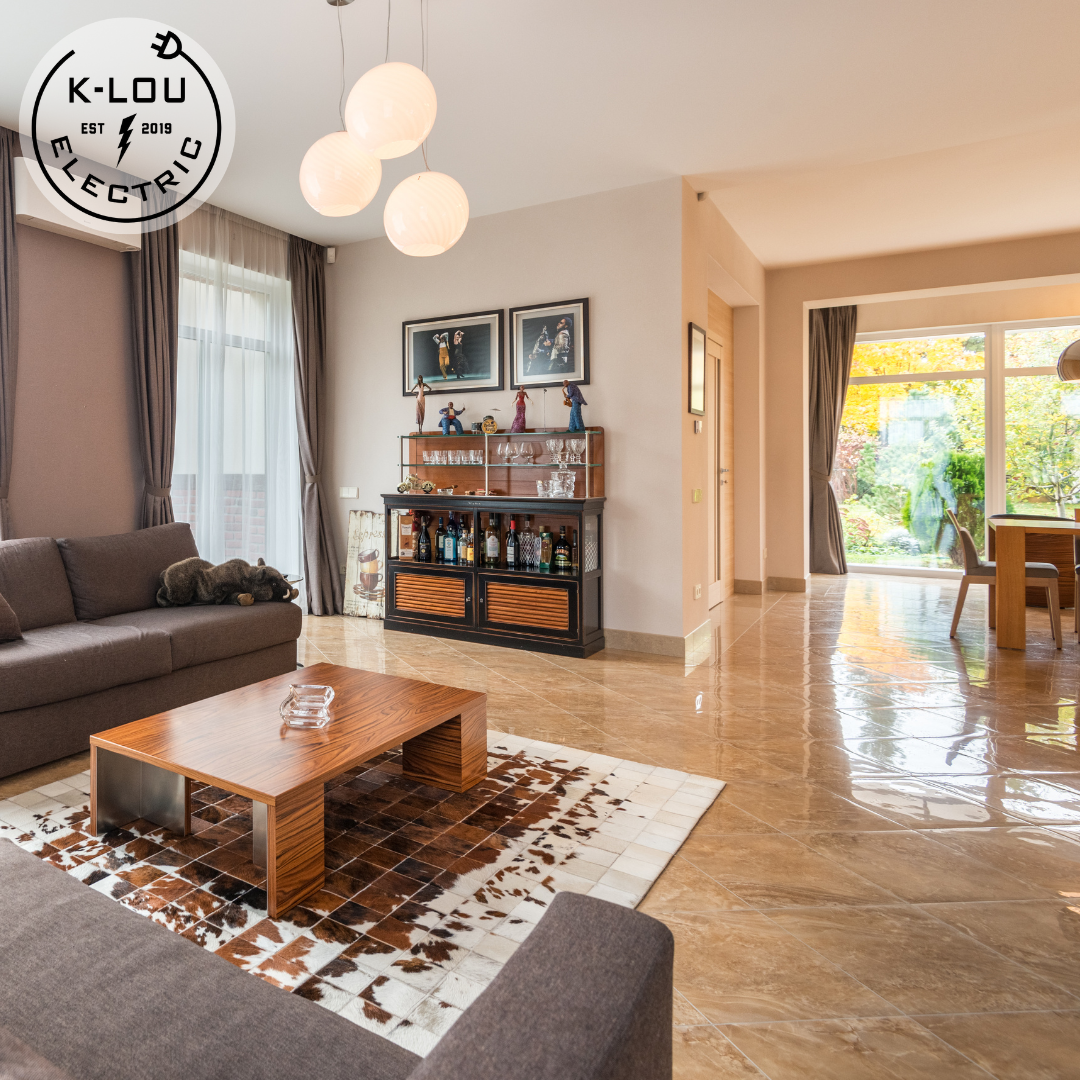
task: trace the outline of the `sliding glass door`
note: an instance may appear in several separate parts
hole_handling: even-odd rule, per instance
[[[941,569],[963,566],[959,541],[944,511],[951,508],[984,551],[986,514],[1006,511],[1070,516],[1080,500],[1080,388],[1058,382],[1053,364],[1066,344],[1080,336],[1080,321],[1059,320],[1037,325],[994,324],[904,335],[858,335],[833,479],[844,525],[849,564]]]

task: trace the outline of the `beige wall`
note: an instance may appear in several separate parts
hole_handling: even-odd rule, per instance
[[[898,322],[917,327],[984,320],[988,311],[1024,313],[999,316],[1010,319],[1076,315],[1075,292],[1070,288],[1050,294],[993,298],[999,282],[1017,283],[1009,292],[1027,292],[1034,280],[1080,274],[1080,232],[771,270],[767,273],[766,366],[768,432],[766,462],[768,578],[793,587],[808,575],[806,429],[807,394],[806,343],[807,307],[826,300],[881,306],[860,319],[860,329],[902,329]],[[900,297],[898,293],[924,293],[934,290],[954,290],[955,306],[938,297],[916,296]],[[969,318],[978,309],[979,319]]]
[[[456,247],[435,259],[408,258],[382,238],[339,247],[336,265],[328,267],[329,368],[329,442],[323,476],[343,557],[349,509],[382,510],[380,495],[398,484],[398,435],[413,429],[413,399],[401,396],[402,321],[588,296],[590,300],[591,384],[583,388],[586,422],[606,429],[605,625],[609,628],[676,639],[683,635],[680,488],[680,418],[686,407],[679,374],[685,367],[685,330],[680,309],[680,179],[676,179],[473,219]],[[454,401],[466,405],[465,422],[499,407],[496,417],[504,428],[512,420],[512,392],[469,393]],[[547,392],[547,424],[566,424],[567,414],[558,387]],[[527,415],[530,428],[543,425],[544,393],[533,391]],[[359,486],[358,501],[337,499],[339,486]],[[446,400],[442,395],[428,399],[429,426]]]
[[[143,474],[137,446],[131,354],[128,272],[124,255],[74,239],[18,225],[20,339],[10,500],[16,537],[110,534],[137,528]]]
[[[763,268],[720,213],[712,199],[699,200],[691,185],[682,181],[682,312],[683,324],[680,427],[682,450],[682,596],[684,636],[709,619],[708,588],[711,553],[709,545],[709,450],[715,420],[707,403],[701,434],[694,434],[694,417],[688,411],[688,327],[691,322],[708,331],[708,294],[711,290],[734,309],[735,442],[734,483],[735,513],[735,579],[745,587],[763,580],[761,553],[764,520],[763,475],[764,398],[760,324],[766,277]],[[702,488],[703,500],[696,504],[690,500],[693,489]],[[694,600],[694,585],[701,585],[701,598]]]

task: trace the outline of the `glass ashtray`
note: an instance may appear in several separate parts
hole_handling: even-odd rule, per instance
[[[289,692],[280,707],[280,715],[286,725],[295,728],[322,728],[331,720],[330,705],[335,696],[335,691],[331,686],[294,684],[290,687]]]

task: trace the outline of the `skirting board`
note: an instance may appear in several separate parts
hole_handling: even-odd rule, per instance
[[[621,651],[631,651],[683,658],[686,653],[686,641],[681,637],[620,630],[604,627],[605,648]]]
[[[760,580],[744,579],[735,579],[734,584],[734,593],[748,595],[761,595],[763,592],[763,584]]]
[[[618,630],[605,628],[605,648],[614,650],[639,652],[689,659],[696,657],[698,653],[711,647],[712,631],[712,620],[707,620],[684,638],[673,636]]]
[[[767,578],[766,585],[767,591],[802,592],[807,591],[807,582],[805,578],[799,578],[771,576]]]
[[[684,642],[685,650],[684,654],[687,661],[695,663],[700,662],[709,651],[712,644],[712,624],[711,619],[706,619],[701,625],[685,637]]]

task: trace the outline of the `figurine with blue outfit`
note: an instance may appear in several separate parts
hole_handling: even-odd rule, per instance
[[[447,406],[439,410],[441,416],[440,425],[443,435],[449,435],[451,425],[457,434],[463,434],[463,428],[458,416],[465,411],[464,406],[456,411],[451,400]]]
[[[575,432],[586,430],[581,413],[581,406],[587,404],[577,384],[570,384],[568,380],[563,380],[564,405],[571,407],[568,431]]]

